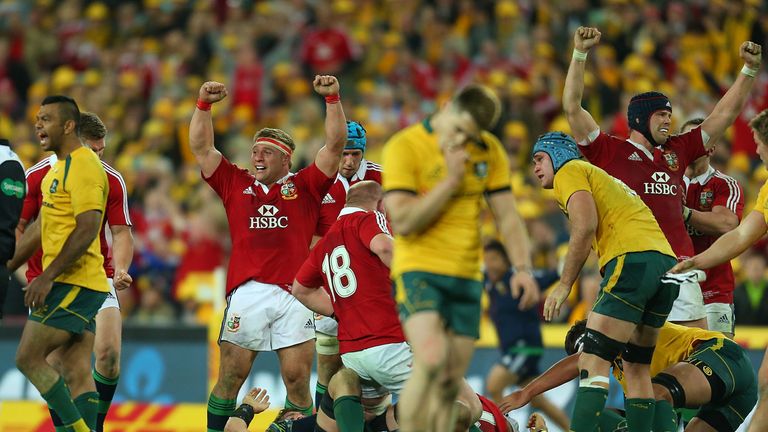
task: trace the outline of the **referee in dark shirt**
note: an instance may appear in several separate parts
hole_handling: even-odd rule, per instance
[[[2,319],[5,300],[10,276],[5,264],[13,257],[15,246],[15,232],[21,212],[26,189],[26,183],[23,165],[17,155],[11,150],[9,141],[5,139],[0,139],[0,320]]]

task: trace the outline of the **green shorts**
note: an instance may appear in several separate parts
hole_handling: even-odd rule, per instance
[[[700,369],[711,383],[713,379],[719,379],[722,384],[723,391],[721,395],[713,394],[712,401],[701,407],[696,416],[703,420],[720,432],[732,432],[738,428],[756,404],[758,399],[757,380],[753,367],[744,350],[736,343],[728,339],[714,339],[700,343],[686,361]]]
[[[95,316],[109,293],[100,292],[81,287],[59,282],[54,282],[51,290],[45,299],[44,305],[33,310],[28,319],[56,328],[80,335],[84,330],[95,332]]]
[[[601,290],[592,310],[598,313],[624,321],[647,325],[659,329],[665,322],[679,291],[679,285],[661,283],[660,279],[666,272],[676,264],[676,258],[654,251],[628,253],[620,256],[608,262],[604,268],[604,277],[601,283]]]
[[[405,318],[417,312],[430,311],[437,311],[445,322],[446,327],[458,335],[479,338],[479,328],[481,308],[482,283],[477,280],[441,275],[425,272],[414,271],[403,273],[395,282],[405,293],[405,299],[401,312]]]

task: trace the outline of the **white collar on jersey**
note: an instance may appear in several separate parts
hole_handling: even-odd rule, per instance
[[[706,171],[700,175],[692,178],[684,177],[686,184],[699,184],[703,185],[707,183],[711,177],[715,174],[716,170],[710,165],[709,165]]]
[[[262,189],[266,195],[269,191],[269,187],[255,179],[254,180],[254,184]],[[287,179],[295,175],[294,173],[289,172],[287,175],[280,179],[275,182],[275,184],[280,184],[284,183]]]
[[[358,207],[343,207],[339,214],[339,217],[351,214],[358,212],[366,212],[366,210]]]
[[[337,173],[336,181],[340,182],[343,186],[346,192],[350,187],[350,182],[363,180],[367,171],[367,162],[364,157],[361,161],[360,166],[357,172],[353,175],[351,179],[348,179],[339,173]]]
[[[633,141],[629,139],[625,140],[634,146],[639,150],[640,150],[645,153],[647,157],[651,160],[655,159],[654,158],[652,152],[642,145]]]

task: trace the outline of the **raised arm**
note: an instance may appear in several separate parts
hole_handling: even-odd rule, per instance
[[[201,86],[195,111],[190,122],[189,139],[190,149],[200,166],[202,173],[205,177],[211,176],[215,171],[222,159],[222,155],[214,146],[214,136],[211,110],[211,105],[223,99],[227,96],[227,90],[223,83],[208,81]]]
[[[591,250],[591,245],[597,231],[598,221],[596,206],[593,196],[588,191],[580,190],[572,194],[567,203],[567,208],[571,229],[570,238],[560,281],[547,297],[544,308],[544,318],[548,321],[560,314],[560,308],[567,298]]]
[[[552,366],[545,372],[533,380],[521,389],[510,394],[502,398],[499,408],[505,414],[511,411],[522,407],[529,403],[533,398],[574,379],[579,376],[578,361],[580,354],[576,353],[569,356],[559,361]]]
[[[335,176],[342,156],[343,149],[346,144],[347,134],[346,118],[339,97],[339,84],[336,77],[327,75],[316,75],[313,82],[314,89],[319,94],[325,97],[326,103],[326,110],[325,127],[326,139],[324,147],[319,150],[316,156],[315,161],[316,166],[325,174],[329,177]]]
[[[579,27],[574,34],[574,51],[566,77],[563,95],[563,109],[571,129],[574,138],[578,143],[588,142],[587,138],[589,134],[599,129],[599,127],[591,115],[581,105],[583,96],[585,64],[588,51],[600,41],[601,33],[595,28]]]
[[[709,140],[704,144],[706,149],[711,148],[717,140],[733,122],[742,110],[749,96],[761,63],[761,45],[747,41],[740,46],[740,57],[744,60],[745,64],[734,83],[716,105],[710,114],[701,125],[701,129],[709,136]]]
[[[452,197],[461,188],[468,158],[468,152],[461,146],[455,146],[444,151],[447,168],[447,176],[432,189],[424,195],[418,195],[414,192],[409,191],[393,190],[386,193],[384,203],[395,233],[402,235],[408,235],[422,232],[436,220]]]
[[[515,271],[510,284],[513,296],[520,299],[519,308],[523,310],[530,308],[538,303],[540,296],[539,288],[532,274],[532,267],[529,236],[523,219],[517,210],[514,196],[510,190],[505,190],[490,194],[487,199],[496,221],[505,247],[514,267]]]

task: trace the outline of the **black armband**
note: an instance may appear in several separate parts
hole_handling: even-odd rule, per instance
[[[234,412],[231,417],[241,418],[246,424],[246,426],[249,426],[254,416],[254,411],[253,407],[247,404],[241,404]]]

